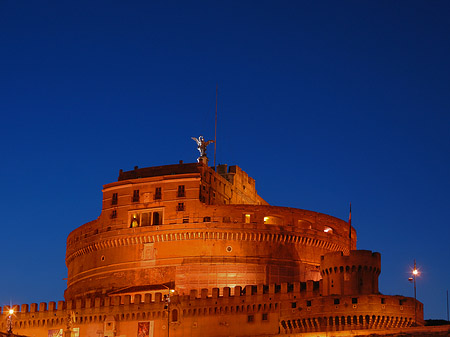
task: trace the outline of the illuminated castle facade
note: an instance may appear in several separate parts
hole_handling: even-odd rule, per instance
[[[79,336],[106,337],[197,336],[242,336],[316,333],[326,332],[330,336],[347,330],[376,331],[380,333],[423,324],[423,306],[409,297],[381,295],[378,290],[378,278],[381,268],[379,253],[356,250],[356,232],[347,222],[328,215],[299,209],[271,206],[257,194],[254,180],[237,166],[218,165],[217,170],[208,166],[206,158],[200,158],[198,163],[179,164],[120,171],[118,181],[104,186],[102,212],[98,218],[75,229],[67,239],[66,264],[69,272],[65,301],[16,306],[13,321],[13,331],[22,335],[41,337]],[[6,331],[7,308],[4,308],[0,331]]]

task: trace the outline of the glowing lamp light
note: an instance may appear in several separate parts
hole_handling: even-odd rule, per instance
[[[264,216],[264,222],[267,222],[269,219],[270,218],[266,216],[265,218]]]
[[[418,275],[418,273],[419,273],[417,269],[414,269],[413,272],[414,275]]]
[[[327,228],[323,230],[325,231],[323,232],[327,233],[333,230],[331,228]]]
[[[9,315],[13,315],[14,314],[14,310],[13,309],[9,309]]]
[[[170,289],[170,293],[174,293],[176,291],[174,289]]]

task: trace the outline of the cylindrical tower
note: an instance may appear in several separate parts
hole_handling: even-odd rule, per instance
[[[256,193],[254,180],[237,167],[215,171],[202,164],[180,164],[121,172],[118,182],[105,185],[103,191],[103,209],[99,218],[75,229],[67,239],[66,263],[68,270],[68,285],[64,298],[69,299],[119,292],[128,293],[172,285],[180,294],[195,289],[257,284],[307,281],[320,279],[320,256],[333,251],[348,251],[349,243],[348,223],[334,217],[316,212],[284,207],[270,206]],[[356,232],[352,230],[352,247],[356,249]]]
[[[347,295],[378,294],[378,279],[381,269],[381,256],[379,253],[366,250],[352,250],[348,256],[341,252],[333,252],[325,254],[321,259],[320,271],[323,281],[323,296],[334,295]]]

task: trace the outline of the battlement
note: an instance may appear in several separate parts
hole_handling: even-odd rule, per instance
[[[238,286],[231,288],[230,287],[196,290],[192,290],[187,294],[176,294],[171,295],[171,302],[178,303],[195,301],[198,304],[202,304],[202,302],[220,298],[236,299],[241,303],[248,301],[253,301],[252,296],[269,295],[277,295],[278,297],[289,294],[294,293],[303,297],[311,297],[320,296],[320,282],[316,281],[309,281],[307,282],[299,282],[291,284],[286,283],[265,285],[248,285],[244,287]],[[0,314],[7,314],[10,308],[13,308],[16,313],[24,314],[43,313],[51,312],[56,313],[59,311],[88,309],[137,304],[160,305],[165,301],[163,293],[158,292],[152,295],[151,293],[131,295],[116,295],[92,298],[88,297],[81,299],[65,301],[51,302],[46,302],[7,306],[0,307]]]
[[[272,322],[271,328],[280,326],[286,333],[293,332],[324,331],[329,326],[339,325],[354,328],[381,328],[393,326],[405,327],[411,326],[414,320],[414,306],[417,305],[418,323],[423,322],[423,305],[411,298],[400,296],[371,295],[349,296],[320,296],[321,282],[309,281],[305,282],[262,285],[253,285],[230,287],[197,290],[192,290],[187,294],[172,294],[169,303],[162,293],[151,294],[117,295],[106,297],[85,298],[77,300],[17,305],[12,306],[15,311],[13,322],[15,330],[32,329],[36,335],[45,336],[49,329],[65,329],[68,317],[72,317],[74,326],[86,329],[94,323],[105,329],[108,322],[118,324],[122,321],[128,322],[133,321],[152,320],[162,328],[167,321],[169,311],[174,330],[179,325],[200,324],[198,320],[206,316],[220,324],[224,321],[228,324],[236,324],[236,329],[241,324],[253,322],[255,315],[261,315]],[[2,313],[0,329],[4,330],[9,307],[0,308]],[[202,330],[210,328],[206,325],[199,327],[198,335],[202,336]],[[180,328],[180,334],[173,334],[180,337],[184,329]]]

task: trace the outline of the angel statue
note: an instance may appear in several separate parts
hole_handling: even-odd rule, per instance
[[[199,136],[198,140],[196,137],[191,137],[197,144],[197,149],[198,149],[200,153],[200,157],[206,157],[206,149],[209,144],[214,143],[214,140],[210,140],[206,142],[204,140],[203,136]]]

